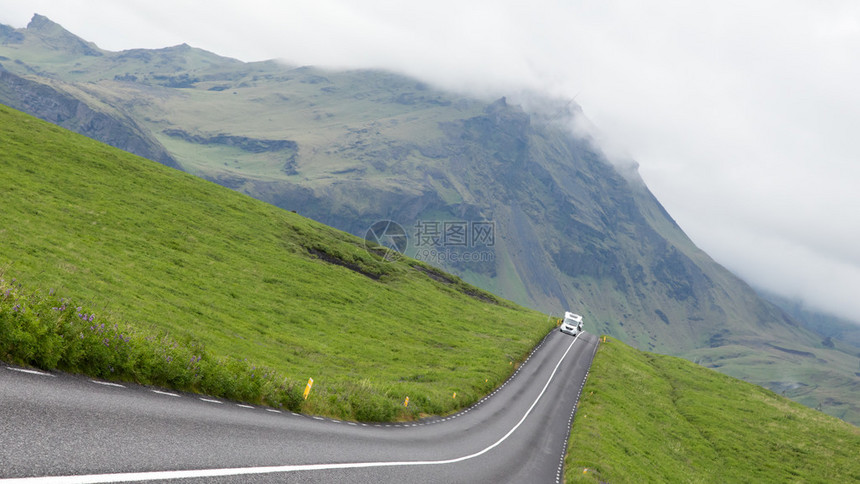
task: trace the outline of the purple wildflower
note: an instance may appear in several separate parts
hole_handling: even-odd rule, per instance
[[[93,313],[89,316],[88,321],[91,322],[92,322],[94,318],[94,313]]]

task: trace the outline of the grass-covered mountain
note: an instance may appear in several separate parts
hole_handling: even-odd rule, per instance
[[[0,360],[52,366],[41,352],[77,353],[78,331],[69,332],[65,326],[81,318],[63,319],[68,311],[83,313],[89,323],[80,332],[80,339],[105,331],[95,346],[123,352],[125,335],[143,332],[154,338],[169,337],[168,352],[180,343],[193,350],[180,365],[195,366],[193,355],[208,354],[263,366],[285,377],[292,388],[302,388],[309,377],[314,379],[314,396],[301,404],[301,411],[364,419],[409,418],[425,413],[444,413],[474,401],[502,382],[555,323],[542,314],[500,299],[410,258],[388,262],[381,250],[365,248],[364,240],[209,182],[116,149],[0,105],[0,193],[4,194],[0,217],[0,288]],[[126,378],[135,378],[134,366],[150,367],[149,359],[173,358],[172,353],[130,352]],[[68,354],[68,370],[95,366],[84,355]],[[54,296],[54,307],[27,294],[38,289],[43,299]],[[101,376],[111,376],[106,368],[97,368]],[[130,330],[111,330],[128,323]],[[401,404],[409,396],[409,410]]]
[[[795,482],[847,483],[860,481],[860,462],[856,457],[860,448],[860,429],[793,402],[773,392],[676,358],[638,351],[611,338],[598,349],[574,422],[565,467],[566,482],[609,482],[613,483],[676,482],[725,483],[730,482],[780,483]]]
[[[50,95],[73,99],[126,127],[123,136],[113,136],[114,130],[80,131],[155,160],[143,150],[169,153],[162,162],[281,207],[363,237],[376,221],[393,220],[406,229],[407,253],[449,271],[488,291],[551,314],[571,309],[584,313],[590,331],[612,334],[640,348],[678,355],[790,395],[805,403],[855,422],[860,421],[860,393],[856,352],[822,344],[823,338],[759,297],[749,287],[696,248],[648,190],[631,165],[614,167],[591,142],[572,136],[567,121],[582,115],[577,106],[530,102],[528,110],[503,98],[487,101],[437,90],[413,79],[378,71],[332,72],[269,62],[243,63],[184,45],[156,50],[103,51],[43,17],[35,16],[27,29],[0,28],[0,101],[48,120],[58,117]]]
[[[426,412],[444,413],[485,393],[511,372],[512,366],[552,324],[543,314],[517,307],[413,260],[387,261],[357,238],[210,183],[120,151],[0,105],[0,190],[7,195],[0,223],[0,359],[80,371],[102,378],[124,378],[241,399],[251,398],[301,411],[362,419],[415,418]],[[565,470],[567,482],[853,482],[860,478],[857,456],[860,429],[761,389],[676,358],[637,351],[610,337],[598,350],[575,418]],[[309,399],[300,398],[308,374],[316,380]],[[402,407],[402,396],[410,395],[410,408]]]

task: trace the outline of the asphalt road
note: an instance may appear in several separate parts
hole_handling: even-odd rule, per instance
[[[398,424],[363,424],[306,416],[190,394],[171,392],[127,384],[116,386],[77,376],[34,372],[8,365],[0,365],[0,484],[49,482],[58,484],[132,481],[198,483],[326,482],[363,483],[395,482],[448,483],[523,483],[560,482],[564,455],[576,404],[597,346],[597,337],[583,332],[575,338],[553,330],[509,381],[477,405],[452,416]]]

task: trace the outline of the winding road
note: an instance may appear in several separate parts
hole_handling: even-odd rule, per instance
[[[452,416],[395,424],[366,424],[313,417],[184,393],[172,392],[128,384],[118,385],[70,375],[40,372],[8,365],[0,365],[0,484],[128,482],[216,483],[321,482],[368,483],[393,482],[452,483],[504,482],[519,483],[562,482],[563,461],[575,409],[598,343],[598,337],[585,333],[572,337],[553,330],[505,385],[472,407]]]

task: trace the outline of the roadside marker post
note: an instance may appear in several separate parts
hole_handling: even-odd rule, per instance
[[[406,407],[408,407],[409,399],[408,395],[405,400],[404,405]]]
[[[303,393],[303,398],[306,400],[313,385],[313,379],[309,378],[307,385]]]
[[[452,398],[455,399],[456,397],[456,391],[455,393],[454,391],[453,396]]]

